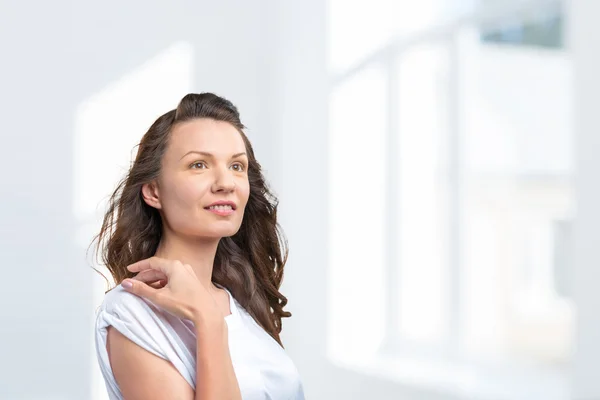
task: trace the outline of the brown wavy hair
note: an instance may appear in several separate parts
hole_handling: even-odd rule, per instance
[[[230,123],[238,130],[244,142],[249,162],[248,171],[250,194],[240,228],[234,236],[221,238],[217,248],[213,269],[212,281],[229,289],[236,299],[261,327],[283,347],[280,337],[282,317],[291,317],[292,313],[282,310],[288,299],[279,291],[288,254],[287,241],[277,221],[278,200],[268,187],[250,142],[244,132],[245,126],[241,123],[238,110],[231,102],[212,93],[190,94],[183,97],[176,108],[159,117],[143,136],[139,144],[137,154],[127,174],[119,183],[110,197],[100,232],[94,237],[92,244],[97,241],[96,253],[110,272],[116,285],[135,275],[126,269],[129,264],[154,256],[162,235],[162,221],[158,210],[146,204],[141,195],[142,186],[158,178],[160,171],[162,158],[168,146],[170,134],[175,124],[199,118],[206,118]]]

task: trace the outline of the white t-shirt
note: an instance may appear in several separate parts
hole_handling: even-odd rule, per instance
[[[111,400],[122,400],[123,397],[113,375],[106,346],[107,336],[107,327],[111,325],[133,342],[154,354],[171,362],[192,388],[196,388],[196,338],[193,322],[179,318],[161,309],[148,300],[129,293],[119,285],[106,294],[102,304],[97,312],[95,334],[96,352],[101,371]],[[285,351],[246,311],[235,299],[227,289],[223,287],[229,295],[231,314],[225,317],[228,327],[228,339],[231,358],[243,400],[304,400],[303,387],[296,367]]]

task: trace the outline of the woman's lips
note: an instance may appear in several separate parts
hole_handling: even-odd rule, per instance
[[[233,214],[235,210],[231,209],[219,209],[215,208],[213,209],[207,208],[206,210],[215,214],[222,216],[227,216]]]

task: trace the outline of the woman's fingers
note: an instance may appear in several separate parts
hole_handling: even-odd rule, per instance
[[[158,280],[166,280],[167,278],[165,274],[163,272],[151,269],[147,269],[149,270],[145,270],[141,271],[134,277],[131,279],[139,280],[148,284],[154,282]]]
[[[141,296],[153,300],[158,290],[149,286],[143,282],[132,279],[125,279],[120,285],[128,291],[139,296]]]
[[[130,279],[135,280],[137,280],[146,284],[154,288],[158,289],[163,287],[167,285],[167,280],[165,279],[156,278],[152,279],[142,279],[135,277]]]
[[[222,316],[214,299],[202,284],[198,280],[191,266],[178,260],[173,260],[156,257],[151,257],[131,264],[126,268],[132,273],[138,273],[135,279],[126,279],[120,284],[127,291],[150,300],[156,305],[180,317],[190,320],[197,317],[200,310],[200,305],[206,303],[206,310],[202,311],[202,318],[212,318],[216,316]]]
[[[165,275],[169,278],[171,271],[171,263],[169,260],[153,256],[149,258],[141,260],[126,267],[131,272],[137,272],[150,269],[161,271]]]
[[[149,286],[154,287],[152,288],[158,289],[162,288],[165,286],[166,286],[167,281],[165,280],[160,279],[160,280],[150,283],[149,282]]]

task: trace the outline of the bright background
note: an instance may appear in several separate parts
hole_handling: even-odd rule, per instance
[[[93,340],[94,310],[101,302],[106,282],[91,269],[93,257],[85,252],[101,221],[108,196],[131,162],[135,145],[156,117],[174,107],[185,93],[212,91],[236,103],[268,180],[280,199],[280,220],[291,246],[282,289],[293,317],[284,321],[283,342],[302,375],[307,399],[473,399],[571,400],[600,398],[600,380],[595,377],[600,358],[600,302],[597,231],[599,225],[600,113],[596,108],[600,89],[600,2],[593,0],[365,0],[217,2],[195,1],[16,2],[4,0],[0,2],[0,191],[0,250],[4,284],[0,292],[0,399],[35,400],[107,399],[97,364]]]

